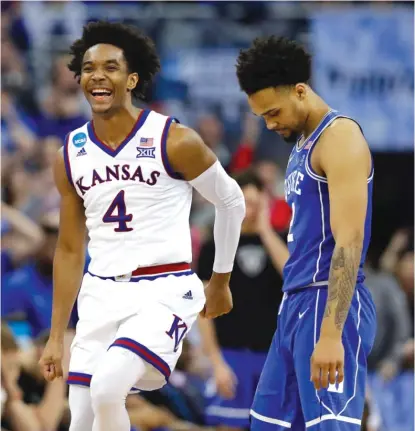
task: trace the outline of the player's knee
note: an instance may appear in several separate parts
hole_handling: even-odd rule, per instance
[[[113,381],[114,377],[104,372],[98,372],[94,374],[91,380],[90,389],[92,405],[94,409],[105,406],[121,402],[125,396],[125,395],[116,390],[117,388]]]

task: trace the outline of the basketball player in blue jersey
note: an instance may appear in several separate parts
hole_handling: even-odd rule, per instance
[[[304,430],[359,430],[364,407],[366,364],[375,336],[375,310],[369,292],[363,283],[365,277],[362,270],[370,238],[373,169],[370,151],[360,128],[356,122],[331,109],[310,87],[311,59],[302,47],[295,42],[273,36],[265,39],[256,39],[249,49],[241,51],[237,63],[237,75],[241,88],[248,96],[249,104],[254,114],[264,118],[268,129],[276,132],[288,141],[298,138],[289,158],[285,181],[286,199],[292,209],[292,218],[288,236],[289,258],[284,269],[284,299],[280,307],[277,329],[259,382],[251,411],[251,431]]]
[[[58,155],[54,169],[56,184],[61,195],[60,228],[54,260],[54,293],[50,336],[40,361],[44,377],[50,381],[62,376],[63,337],[79,287],[78,305],[79,319],[71,352],[68,381],[71,416],[70,431],[129,431],[131,425],[124,402],[130,390],[156,390],[165,385],[180,356],[183,340],[199,314],[212,318],[229,312],[233,308],[229,282],[245,211],[244,198],[240,188],[226,173],[214,155],[194,131],[159,113],[134,106],[133,97],[143,100],[147,88],[161,66],[153,42],[135,28],[117,23],[91,22],[84,27],[82,37],[72,44],[69,68],[78,79],[92,112],[92,121],[69,133],[63,149]],[[214,232],[215,256],[212,276],[206,288],[191,269],[191,243],[189,217],[193,187],[216,207]],[[91,259],[87,274],[83,275],[86,231],[90,236],[89,251]]]

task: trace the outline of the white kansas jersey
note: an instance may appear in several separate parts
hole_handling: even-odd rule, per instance
[[[191,243],[189,221],[192,193],[192,186],[174,173],[167,159],[166,143],[169,127],[174,120],[152,111],[143,110],[131,132],[116,150],[112,149],[99,140],[94,131],[93,123],[89,122],[70,133],[67,137],[64,148],[64,157],[67,176],[84,202],[86,221],[90,239],[89,252],[91,259],[89,270],[92,274],[105,277],[113,277],[129,273],[139,267],[181,262],[191,262]]]

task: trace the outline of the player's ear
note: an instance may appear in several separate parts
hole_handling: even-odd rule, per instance
[[[127,84],[127,88],[130,92],[131,91],[137,86],[139,79],[139,78],[137,73],[133,73],[128,76]]]
[[[298,83],[295,87],[296,96],[301,100],[304,100],[305,97],[307,92],[307,89],[306,85],[302,83]]]

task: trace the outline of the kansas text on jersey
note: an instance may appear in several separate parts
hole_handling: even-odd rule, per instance
[[[112,149],[100,141],[94,131],[92,121],[68,134],[64,148],[64,157],[67,174],[77,193],[83,200],[85,208],[86,222],[90,237],[89,248],[91,259],[89,270],[92,274],[109,277],[126,274],[141,266],[146,266],[191,261],[191,244],[189,223],[192,189],[189,183],[181,180],[179,175],[173,172],[167,158],[166,142],[169,128],[173,120],[153,111],[143,110],[140,114],[135,125],[130,133],[117,149]]]

